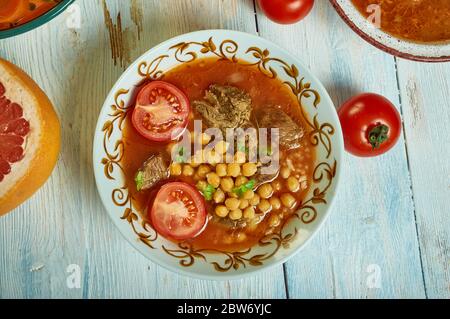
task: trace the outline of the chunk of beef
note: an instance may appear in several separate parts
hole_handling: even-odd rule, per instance
[[[211,85],[205,95],[204,100],[200,101],[194,101],[193,105],[195,109],[203,118],[207,126],[213,128],[218,128],[225,134],[226,132],[226,128],[245,128],[249,126],[252,108],[250,96],[245,92],[235,87],[227,86]]]
[[[215,216],[214,215],[212,219],[211,220],[212,223],[216,223],[225,227],[229,229],[236,230],[241,229],[247,226],[247,222],[246,219],[242,218],[238,220],[232,220],[229,218],[223,218]]]
[[[279,171],[275,173],[271,174],[264,174],[262,173],[262,169],[263,168],[259,167],[254,177],[255,181],[255,189],[257,188],[263,184],[270,182],[271,182],[277,178],[279,174]]]
[[[143,165],[138,171],[135,178],[137,190],[145,190],[149,189],[162,180],[168,178],[169,172],[168,168],[168,164],[164,157],[160,154],[155,154],[145,161]]]
[[[304,135],[304,129],[294,122],[291,117],[282,110],[274,106],[268,106],[258,111],[257,116],[258,126],[261,128],[279,128],[279,140],[281,149],[289,150],[297,148],[301,146],[301,140]]]

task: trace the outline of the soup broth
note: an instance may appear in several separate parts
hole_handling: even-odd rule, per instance
[[[59,4],[63,0],[0,0],[0,30],[4,30],[13,28],[31,21],[44,14]]]
[[[373,12],[367,13],[369,5],[379,5],[381,9],[381,29],[397,37],[417,42],[440,42],[450,40],[450,0],[352,0],[354,4],[363,15],[367,17]]]
[[[262,237],[278,230],[283,221],[295,212],[296,205],[290,208],[277,205],[282,194],[288,193],[293,195],[298,206],[301,201],[308,191],[311,184],[316,152],[305,135],[299,148],[287,151],[283,149],[280,154],[280,169],[284,172],[289,171],[291,176],[299,182],[300,188],[294,194],[288,190],[286,174],[281,174],[270,183],[273,187],[273,195],[267,200],[274,204],[269,211],[262,213],[255,207],[257,212],[254,220],[243,227],[230,227],[214,214],[215,203],[206,201],[209,219],[205,230],[198,236],[189,240],[197,249],[216,249],[224,251],[234,251],[246,249],[256,244]],[[169,71],[165,74],[163,80],[177,86],[185,93],[191,102],[203,98],[210,84],[231,85],[247,92],[251,96],[254,115],[264,111],[265,107],[270,104],[277,105],[301,127],[307,127],[302,117],[298,102],[287,86],[277,79],[271,79],[264,75],[255,67],[244,66],[239,64],[215,59],[200,59],[194,62],[184,64]],[[124,122],[123,138],[125,145],[125,150],[122,164],[129,189],[134,200],[134,205],[141,214],[144,219],[148,219],[148,208],[156,194],[158,187],[145,191],[137,191],[134,180],[136,172],[151,154],[160,153],[169,154],[170,145],[151,142],[139,135],[132,125],[130,115]],[[169,181],[182,181],[194,185],[199,182],[193,176],[170,176]],[[191,116],[188,129],[193,130],[192,120],[201,118],[197,114]]]

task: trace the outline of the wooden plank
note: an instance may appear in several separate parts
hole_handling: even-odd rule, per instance
[[[61,157],[52,178],[32,199],[11,214],[0,220],[0,298],[38,298],[47,297],[70,298],[138,298],[241,298],[245,297],[268,298],[284,298],[285,294],[283,270],[281,266],[261,275],[243,280],[227,282],[210,282],[191,279],[168,272],[145,259],[130,246],[111,223],[100,202],[94,182],[91,159],[93,133],[99,111],[109,90],[128,64],[151,47],[175,35],[206,28],[230,28],[254,33],[256,29],[252,3],[235,0],[192,0],[188,1],[168,0],[164,1],[134,0],[128,2],[121,0],[78,0],[82,21],[79,29],[66,28],[68,14],[62,15],[47,25],[27,34],[0,42],[0,55],[23,67],[44,89],[56,106],[62,122],[63,138]],[[75,263],[82,268],[82,289],[67,289],[67,266]]]
[[[407,164],[404,141],[402,137],[399,143],[389,154],[373,159],[360,159],[346,154],[343,159],[345,173],[335,205],[325,226],[310,244],[286,265],[288,289],[290,298],[360,298],[425,297],[416,231],[410,179]],[[394,59],[364,42],[343,23],[327,1],[316,1],[314,11],[303,22],[290,26],[279,26],[269,21],[259,11],[257,18],[260,35],[286,48],[298,56],[323,82],[337,106],[356,93],[370,91],[380,93],[400,106]]]
[[[448,200],[450,196],[450,135],[447,130],[450,122],[450,101],[449,94],[450,64],[422,64],[398,59],[399,80],[403,111],[403,115],[412,181],[419,240],[427,294],[429,298],[450,298],[450,246],[449,207]]]

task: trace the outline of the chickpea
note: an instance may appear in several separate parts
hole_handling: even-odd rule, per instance
[[[221,179],[220,178],[216,173],[212,172],[206,175],[208,183],[214,187],[214,188],[218,188],[220,184]]]
[[[259,195],[254,193],[254,195],[249,201],[251,205],[256,206],[260,203],[260,197]]]
[[[250,200],[254,198],[255,194],[253,190],[247,190],[242,196],[242,198],[246,200]]]
[[[238,209],[240,204],[240,200],[236,198],[229,198],[225,200],[225,204],[227,208],[231,211],[237,210]]]
[[[205,153],[205,160],[208,164],[215,165],[218,163],[220,163],[222,160],[222,156],[218,153],[214,151],[209,151]]]
[[[234,186],[234,183],[232,178],[230,177],[225,177],[221,179],[220,184],[221,187],[224,192],[231,192]]]
[[[191,167],[195,168],[199,168],[197,167],[201,164],[200,163],[196,163],[194,159],[194,157],[192,157],[190,163],[189,163]]]
[[[296,178],[292,176],[287,179],[287,188],[292,192],[296,192],[298,191],[300,187],[300,183],[299,182]]]
[[[269,201],[272,206],[274,210],[278,210],[280,209],[282,204],[281,203],[280,199],[277,197],[271,197]]]
[[[204,190],[207,186],[208,185],[206,181],[202,180],[198,181],[196,185],[197,189],[202,190]]]
[[[203,145],[207,145],[211,140],[211,136],[209,136],[209,135],[205,133],[201,133],[198,137],[198,141]]]
[[[234,239],[232,235],[227,234],[225,235],[221,238],[222,243],[225,244],[229,245],[234,243]]]
[[[242,174],[245,176],[250,177],[254,175],[257,171],[257,167],[255,163],[244,163],[242,167]]]
[[[199,166],[197,170],[197,173],[200,177],[205,178],[207,174],[211,171],[210,167],[207,165],[203,164]]]
[[[229,212],[228,208],[223,205],[217,205],[215,209],[215,214],[218,216],[223,218],[228,216]]]
[[[247,235],[243,232],[240,232],[236,234],[236,241],[238,242],[242,242],[246,240],[247,239]]]
[[[182,174],[182,167],[180,163],[172,163],[170,167],[170,174],[173,176],[178,176]]]
[[[183,175],[186,176],[193,176],[194,174],[194,169],[188,164],[186,165],[184,165],[183,170]]]
[[[255,217],[255,215],[253,218],[249,219],[250,221],[247,225],[246,230],[252,232],[256,230],[258,226],[258,221]],[[253,211],[254,213],[254,208]]]
[[[234,220],[238,220],[241,219],[243,214],[241,209],[234,209],[236,210],[232,210],[229,214],[230,219]]]
[[[290,194],[288,193],[283,193],[280,198],[283,205],[288,208],[293,208],[296,202],[295,198]]]
[[[246,209],[249,205],[249,201],[244,199],[241,199],[239,207],[241,209]]]
[[[265,199],[264,199],[262,200],[261,200],[257,207],[263,214],[267,213],[271,211],[272,207],[269,201]]]
[[[279,226],[279,225],[281,221],[278,215],[276,215],[272,214],[269,219],[269,226],[271,227],[275,227]]]
[[[228,165],[227,170],[227,175],[232,177],[236,177],[240,175],[241,169],[240,170],[240,165],[236,163],[232,163]]]
[[[238,194],[237,194],[234,192],[228,192],[227,195],[229,198],[239,198]]]
[[[253,207],[250,206],[246,208],[243,213],[244,218],[249,219],[253,219],[255,216],[255,211]]]
[[[246,183],[247,181],[248,183],[248,179],[244,176],[241,175],[239,176],[235,179],[235,187],[238,187]]]
[[[228,143],[222,140],[223,141],[219,141],[214,147],[215,151],[220,154],[224,154],[228,149],[229,145]]]
[[[260,197],[264,199],[267,199],[271,197],[273,193],[273,189],[271,185],[272,184],[267,183],[262,185],[257,190]]]
[[[214,192],[213,197],[213,199],[216,204],[218,204],[224,202],[225,198],[225,193],[219,188]]]
[[[235,163],[242,164],[246,162],[246,154],[243,152],[240,151],[236,152],[236,153],[234,157]]]
[[[286,179],[290,176],[291,172],[291,170],[287,167],[283,167],[280,172],[281,177],[285,179]]]
[[[281,184],[280,180],[276,179],[278,180],[276,180],[272,182],[272,186],[275,192],[276,191],[280,191],[282,188],[282,182]]]
[[[227,165],[223,163],[218,163],[220,164],[217,164],[216,168],[216,172],[219,177],[225,177],[227,174]]]

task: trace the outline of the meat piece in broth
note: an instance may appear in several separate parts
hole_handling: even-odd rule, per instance
[[[136,183],[136,187],[138,191],[150,189],[159,182],[164,179],[168,178],[169,175],[168,164],[167,162],[161,154],[154,154],[148,159],[147,159],[137,173],[135,179]]]
[[[299,148],[301,144],[301,140],[304,135],[304,129],[297,124],[291,117],[282,110],[274,106],[267,106],[257,112],[257,116],[258,126],[261,128],[279,128],[279,135],[280,149],[289,150]]]
[[[271,174],[263,174],[262,172],[262,168],[260,167],[255,175],[254,180],[255,178],[255,189],[262,185],[263,184],[270,182],[271,182],[277,178],[279,174],[279,172],[278,172]]]
[[[206,92],[204,100],[200,101],[195,101],[193,104],[195,109],[203,118],[207,126],[213,128],[219,128],[225,135],[226,131],[226,128],[245,128],[250,126],[250,119],[252,108],[252,102],[250,96],[245,92],[235,87],[227,86],[211,85]]]

